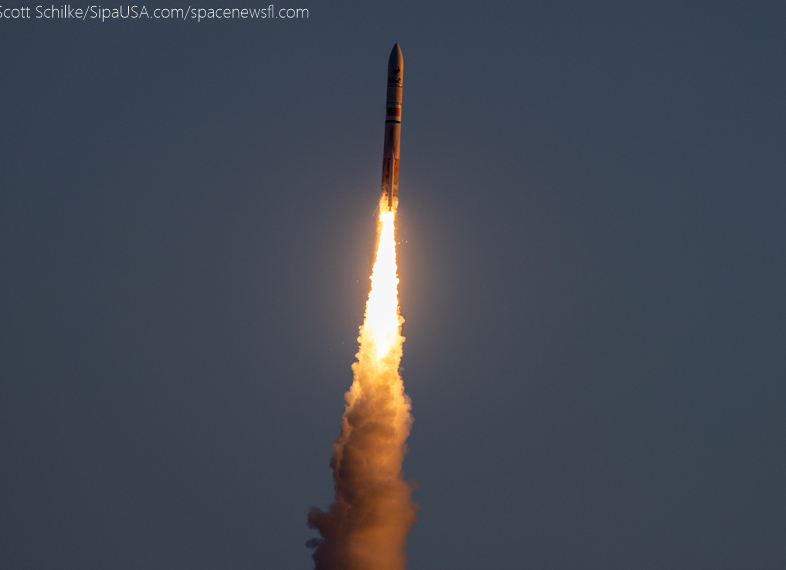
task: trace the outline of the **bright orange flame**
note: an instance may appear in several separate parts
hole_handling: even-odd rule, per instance
[[[395,242],[395,213],[391,211],[381,211],[379,219],[379,242],[371,279],[371,289],[367,303],[365,321],[362,328],[361,345],[366,341],[374,348],[377,360],[380,360],[394,348],[400,349],[403,340],[400,335],[400,328],[403,321],[399,313],[397,287],[398,283]]]
[[[319,530],[322,537],[309,542],[314,548],[315,570],[404,570],[406,561],[406,537],[415,519],[416,506],[411,500],[411,486],[403,478],[402,466],[411,425],[410,400],[405,394],[399,371],[403,339],[400,333],[403,320],[399,314],[395,238],[395,213],[380,205],[379,242],[371,278],[371,289],[367,303],[364,324],[360,329],[358,361],[353,364],[354,380],[350,390],[345,394],[346,406],[340,435],[336,440],[331,461],[336,497],[327,513],[313,508],[309,513],[309,525]]]

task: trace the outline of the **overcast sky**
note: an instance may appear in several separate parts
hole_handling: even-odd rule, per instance
[[[330,452],[339,427],[369,283],[382,157],[387,57],[397,41],[405,57],[399,220],[400,297],[406,338],[402,373],[415,419],[404,471],[418,482],[419,521],[411,532],[409,570],[783,569],[786,561],[786,7],[777,2],[294,2],[273,8],[308,8],[308,18],[251,20],[51,19],[0,18],[0,567],[11,569],[310,569],[306,510],[332,501]],[[196,7],[259,7],[251,0],[224,0]]]

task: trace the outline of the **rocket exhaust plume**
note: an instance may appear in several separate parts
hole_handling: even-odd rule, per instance
[[[346,405],[340,436],[336,439],[331,460],[335,492],[335,501],[326,513],[314,507],[309,511],[308,524],[322,535],[306,543],[314,549],[315,570],[404,570],[406,561],[406,537],[416,518],[417,505],[411,501],[412,486],[403,478],[402,464],[412,421],[409,398],[405,394],[399,368],[402,353],[401,318],[398,304],[395,229],[395,211],[398,200],[398,157],[403,59],[397,43],[391,54],[388,78],[388,120],[386,124],[385,158],[378,230],[379,241],[371,277],[371,289],[366,306],[364,322],[360,329],[358,360],[352,366],[354,378],[351,388],[345,395]],[[394,128],[390,129],[391,108],[396,109]]]

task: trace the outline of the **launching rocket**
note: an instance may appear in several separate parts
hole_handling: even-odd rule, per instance
[[[403,54],[397,43],[391,51],[388,64],[388,74],[386,112],[382,177],[382,193],[381,208],[395,212],[398,202],[399,162],[403,75]]]

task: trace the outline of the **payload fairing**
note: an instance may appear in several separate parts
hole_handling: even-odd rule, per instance
[[[382,176],[382,194],[381,207],[391,211],[395,212],[398,202],[398,188],[402,97],[403,73],[403,56],[400,47],[396,43],[391,52],[388,65],[388,74],[385,131]]]

